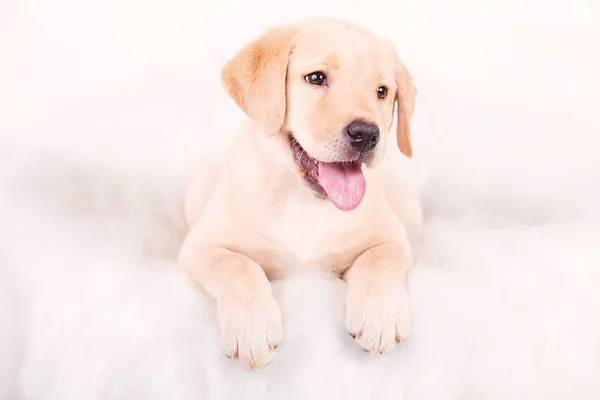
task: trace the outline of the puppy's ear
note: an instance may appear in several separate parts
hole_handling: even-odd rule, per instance
[[[406,157],[411,158],[413,154],[411,140],[410,125],[414,109],[417,90],[413,82],[412,76],[404,64],[400,60],[394,50],[395,64],[395,79],[397,87],[396,99],[397,107],[397,144],[400,150]]]
[[[289,56],[292,50],[292,44],[295,31],[291,26],[276,26],[244,46],[238,54],[224,65],[221,74],[223,84],[227,92],[247,115],[261,124],[268,136],[278,132],[284,123],[286,112],[286,79]]]

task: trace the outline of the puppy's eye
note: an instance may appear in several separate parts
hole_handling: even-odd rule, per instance
[[[387,88],[383,86],[382,86],[377,89],[377,95],[379,99],[383,99],[387,96],[387,92],[388,92]]]
[[[317,71],[309,74],[305,76],[305,79],[307,83],[314,85],[320,85],[318,86],[324,85],[327,81],[326,75],[322,72],[321,71]]]

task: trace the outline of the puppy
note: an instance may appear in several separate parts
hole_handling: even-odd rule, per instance
[[[387,353],[409,333],[409,306],[405,281],[412,259],[402,220],[420,221],[420,209],[417,203],[381,165],[395,111],[397,115],[396,143],[406,157],[412,157],[410,126],[416,93],[411,76],[396,54],[393,45],[356,24],[334,19],[311,19],[274,27],[249,43],[222,68],[222,82],[228,93],[249,118],[230,148],[222,164],[204,168],[190,187],[184,210],[190,230],[181,250],[180,263],[189,274],[216,302],[222,349],[228,357],[240,359],[249,369],[261,369],[271,360],[282,337],[282,319],[280,309],[273,296],[269,281],[306,268],[318,268],[341,276],[347,282],[346,327],[362,349],[372,353]]]

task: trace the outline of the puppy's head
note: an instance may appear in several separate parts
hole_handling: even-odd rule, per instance
[[[318,197],[331,199],[336,207],[343,210],[352,210],[358,206],[364,195],[366,184],[362,169],[376,167],[384,154],[395,108],[397,112],[396,143],[406,157],[412,157],[410,126],[416,93],[410,73],[397,57],[393,45],[356,24],[332,19],[312,19],[293,24],[274,27],[246,45],[222,70],[223,83],[229,94],[246,113],[263,127],[267,136],[278,135],[283,137],[291,165],[300,171],[303,183]]]

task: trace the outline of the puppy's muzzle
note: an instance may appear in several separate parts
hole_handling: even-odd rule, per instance
[[[378,144],[380,137],[380,132],[379,127],[375,124],[359,120],[355,120],[346,127],[346,133],[352,146],[353,147],[362,153],[372,150]]]

